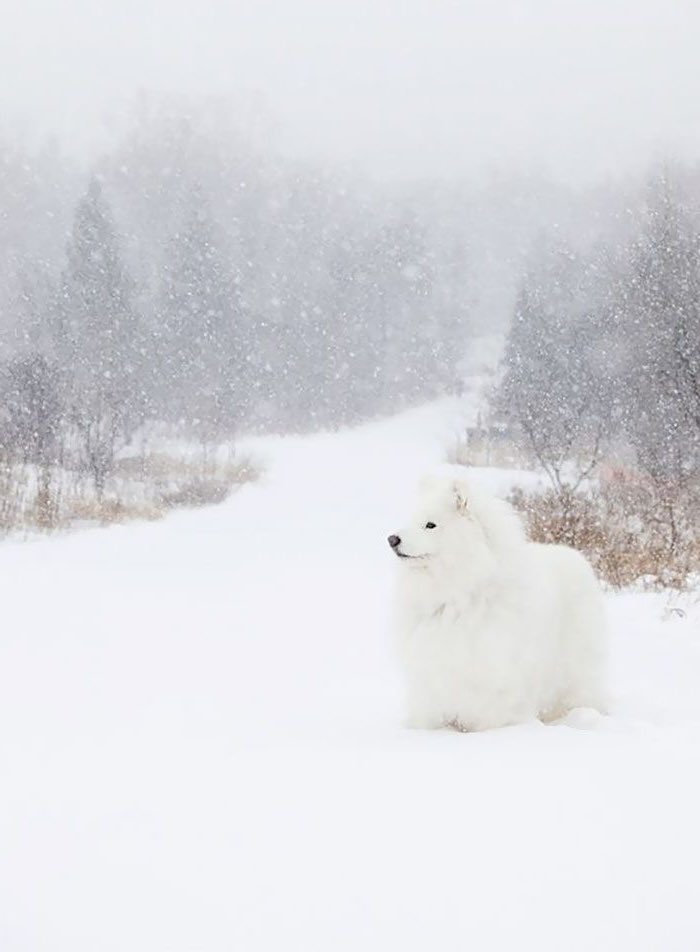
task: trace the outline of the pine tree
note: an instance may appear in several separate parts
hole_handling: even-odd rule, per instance
[[[196,191],[183,228],[175,234],[169,246],[160,296],[156,331],[161,379],[161,398],[166,416],[223,432],[231,431],[243,411],[246,401],[246,361],[242,349],[241,306],[236,274],[231,264],[224,260],[218,247],[216,230],[208,206],[201,193]]]
[[[138,319],[132,303],[132,284],[122,262],[114,226],[98,180],[94,177],[78,205],[67,249],[67,265],[61,277],[54,328],[55,353],[71,375],[69,403],[73,420],[82,436],[86,461],[93,476],[98,493],[102,493],[119,445],[125,441],[142,417],[144,407],[140,333]]]

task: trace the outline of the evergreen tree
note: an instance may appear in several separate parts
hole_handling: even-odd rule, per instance
[[[119,444],[125,441],[141,419],[144,411],[143,372],[139,323],[132,301],[132,284],[122,262],[113,222],[99,182],[94,177],[78,205],[67,249],[67,264],[61,279],[54,323],[54,338],[56,355],[71,375],[69,403],[73,420],[83,438],[85,457],[98,491],[102,492]]]
[[[157,326],[155,331],[162,387],[161,396],[166,417],[212,428],[219,433],[231,431],[245,410],[247,385],[246,360],[243,352],[241,306],[237,277],[231,264],[222,257],[217,240],[217,231],[201,190],[196,190],[183,228],[175,234],[169,246],[160,295]]]

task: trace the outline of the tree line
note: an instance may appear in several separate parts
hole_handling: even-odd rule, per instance
[[[282,157],[217,106],[165,108],[161,103],[144,107],[123,139],[93,165],[87,178],[53,145],[32,156],[0,147],[0,238],[8,253],[0,268],[0,398],[0,437],[4,451],[43,462],[81,456],[101,487],[117,451],[143,423],[159,421],[206,439],[226,439],[242,429],[309,429],[358,421],[454,388],[469,326],[467,249],[459,246],[447,257],[439,252],[444,237],[436,219],[421,213],[420,200],[363,184],[359,178]]]
[[[654,473],[687,472],[697,451],[697,236],[700,231],[700,174],[690,167],[656,179],[646,190],[633,181],[573,190],[536,175],[501,174],[486,182],[372,183],[356,172],[283,157],[259,114],[244,122],[226,103],[143,99],[122,136],[86,169],[53,143],[31,150],[0,140],[0,401],[0,449],[4,458],[86,468],[102,488],[119,449],[145,424],[159,423],[213,442],[246,430],[303,430],[347,424],[460,389],[478,335],[509,334],[497,407],[530,442],[556,479],[572,453],[586,447],[596,453],[613,438]]]

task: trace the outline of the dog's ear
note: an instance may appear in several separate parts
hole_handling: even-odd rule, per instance
[[[461,480],[458,479],[453,482],[453,493],[456,507],[458,512],[465,513],[468,508],[468,497],[467,488]]]

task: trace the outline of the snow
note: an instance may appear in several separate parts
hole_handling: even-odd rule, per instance
[[[413,732],[401,728],[400,694],[389,629],[389,598],[394,565],[384,539],[403,514],[418,474],[441,460],[459,415],[457,404],[445,403],[337,435],[257,439],[245,447],[268,464],[265,476],[218,507],[174,515],[163,523],[120,527],[0,547],[5,613],[0,658],[0,895],[0,948],[5,952],[229,952],[233,950],[490,950],[678,952],[699,948],[697,857],[700,852],[700,606],[690,597],[676,604],[668,595],[611,595],[614,704],[609,718],[580,712],[556,727],[531,724],[477,735]],[[479,477],[507,492],[509,474],[485,471]]]

